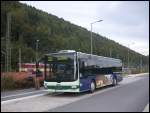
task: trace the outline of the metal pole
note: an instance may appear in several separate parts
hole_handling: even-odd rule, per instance
[[[97,21],[96,21],[92,23],[91,24],[91,56],[93,53],[93,46],[92,33],[92,24],[94,24],[94,23],[103,21],[104,20],[99,20]]]
[[[141,67],[140,65],[141,69],[141,73],[142,71],[142,54],[141,57]]]
[[[10,21],[11,17],[10,19],[11,16],[9,12],[7,15],[7,22],[6,35],[6,72],[10,71],[10,68],[9,68],[11,60],[10,57],[10,23],[11,19]],[[9,60],[10,60],[10,61],[9,62]]]
[[[110,48],[110,58],[112,55],[112,50]]]
[[[21,72],[21,48],[19,48],[19,72]]]
[[[36,63],[38,60],[38,44],[39,40],[36,40]]]
[[[92,22],[91,25],[91,56],[93,51],[92,48],[93,50],[92,45]]]
[[[37,61],[37,40],[36,42],[36,63]]]
[[[6,49],[5,60],[5,74],[7,71],[7,51]]]
[[[9,70],[11,73],[11,52],[12,48],[10,46],[9,53],[10,51],[9,55],[10,53],[9,62]]]
[[[129,68],[129,43],[128,45],[128,70]]]

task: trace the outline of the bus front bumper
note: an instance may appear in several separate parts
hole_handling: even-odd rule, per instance
[[[79,89],[73,90],[70,89],[66,90],[60,90],[50,89],[46,89],[46,91],[51,92],[79,92]]]
[[[76,86],[45,86],[43,87],[47,90],[45,91],[52,92],[79,92],[80,90],[79,91],[79,86],[75,85]]]

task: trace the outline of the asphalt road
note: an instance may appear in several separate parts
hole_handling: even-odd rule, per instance
[[[52,111],[56,112],[58,111],[62,112],[81,111],[99,111],[97,112],[106,111],[117,111],[115,112],[122,111],[135,111],[133,112],[139,111],[141,112],[149,101],[149,74],[142,74],[139,76],[131,75],[127,77],[121,82],[117,86],[113,87],[111,86],[98,89],[93,93],[91,94],[86,92],[77,94],[67,93],[50,93],[46,92],[42,87],[41,90],[35,90],[34,88],[21,90],[2,92],[1,93],[1,112],[37,112],[44,111],[48,112]]]
[[[63,106],[48,110],[48,112],[87,112],[139,112],[143,111],[144,107],[146,106],[149,101],[149,74],[143,76],[139,76],[142,77],[138,80],[137,81],[122,85],[112,90],[109,90],[99,94],[97,94],[85,99],[82,99],[78,101],[71,103],[68,104]]]

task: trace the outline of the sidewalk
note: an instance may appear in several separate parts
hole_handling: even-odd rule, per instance
[[[127,76],[136,76],[134,77],[139,76],[147,74],[150,74],[148,73],[141,73],[137,74],[131,74]]]
[[[130,77],[135,77],[142,76],[146,74],[150,74],[148,73],[141,73],[137,74],[131,74],[124,76],[125,78]]]
[[[144,112],[149,112],[149,103],[148,103],[143,111]]]

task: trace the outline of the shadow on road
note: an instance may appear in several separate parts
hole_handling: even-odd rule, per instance
[[[79,97],[85,95],[94,94],[89,91],[85,91],[87,92],[73,93],[69,92],[71,93],[66,92],[62,93],[56,93],[58,92],[54,93],[50,93],[44,96],[49,96],[53,97],[51,96],[56,97],[61,97],[59,98],[64,97]],[[110,85],[109,86],[105,86],[100,88],[97,88],[94,93],[95,93],[99,91],[103,91],[105,89],[111,88],[114,86]],[[118,86],[120,85],[119,83]]]

